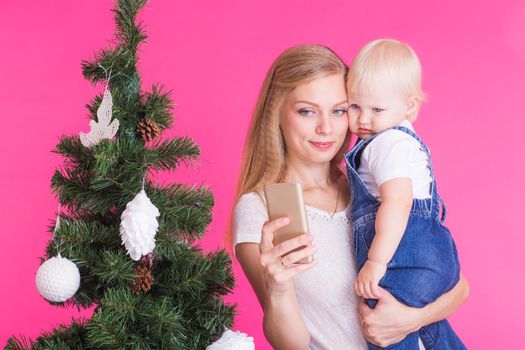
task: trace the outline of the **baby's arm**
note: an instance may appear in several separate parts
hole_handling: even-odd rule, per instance
[[[376,233],[368,254],[368,259],[359,273],[355,285],[355,289],[357,294],[365,298],[377,298],[380,296],[377,287],[380,280],[386,272],[387,264],[392,258],[397,248],[406,228],[413,200],[412,183],[411,179],[406,177],[390,179],[379,186],[381,202],[376,215],[375,228]]]

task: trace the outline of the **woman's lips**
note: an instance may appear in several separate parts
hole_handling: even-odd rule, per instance
[[[311,141],[309,142],[317,148],[322,150],[326,150],[331,148],[335,143],[336,142],[319,142]]]
[[[372,130],[364,128],[359,128],[359,132],[362,134],[371,134],[373,133]]]

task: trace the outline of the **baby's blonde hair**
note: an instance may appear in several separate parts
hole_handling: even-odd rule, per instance
[[[379,39],[369,43],[362,48],[354,59],[350,67],[347,77],[347,87],[349,92],[368,93],[372,91],[377,84],[390,84],[391,87],[402,93],[408,98],[415,97],[421,102],[425,100],[425,95],[421,87],[422,71],[420,62],[416,54],[408,45],[392,39]]]

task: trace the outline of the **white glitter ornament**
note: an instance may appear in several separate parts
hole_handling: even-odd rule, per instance
[[[254,350],[255,346],[253,338],[244,333],[238,331],[234,332],[228,329],[227,328],[220,338],[215,342],[208,346],[207,346],[206,350]]]
[[[61,257],[59,253],[58,257],[53,257],[44,262],[37,271],[36,278],[36,286],[40,294],[46,299],[53,302],[63,302],[72,297],[78,289],[80,284],[80,274],[78,268],[73,262],[66,258]]]
[[[61,258],[60,251],[62,244],[62,237],[60,243],[57,247],[58,257],[53,257],[44,262],[39,268],[36,275],[36,287],[40,294],[46,299],[53,302],[64,302],[75,294],[79,287],[80,281],[80,274],[78,268],[73,262],[66,258]],[[59,203],[56,222],[53,234],[55,235],[60,226],[60,214],[61,206]]]
[[[79,134],[81,142],[85,147],[90,147],[97,144],[104,139],[110,139],[115,136],[119,126],[119,120],[116,119],[111,122],[112,114],[112,109],[113,103],[111,94],[106,85],[104,93],[103,99],[97,111],[97,117],[98,123],[94,120],[90,120],[90,131],[86,134],[82,132]]]
[[[133,260],[138,261],[142,256],[152,252],[155,247],[155,236],[159,226],[157,218],[160,214],[159,210],[152,203],[145,193],[143,188],[134,198],[134,199],[127,204],[125,209],[121,216],[120,232],[122,243],[126,248],[128,253]]]

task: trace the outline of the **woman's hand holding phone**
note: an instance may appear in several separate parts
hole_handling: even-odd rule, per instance
[[[260,263],[263,268],[267,290],[272,294],[277,293],[277,294],[284,293],[291,289],[293,277],[315,266],[316,259],[306,264],[296,264],[299,260],[313,255],[317,248],[312,244],[313,236],[309,233],[303,234],[293,238],[284,241],[274,246],[273,242],[274,232],[288,225],[290,220],[286,217],[267,222],[263,226],[261,240],[259,244],[260,256]]]

